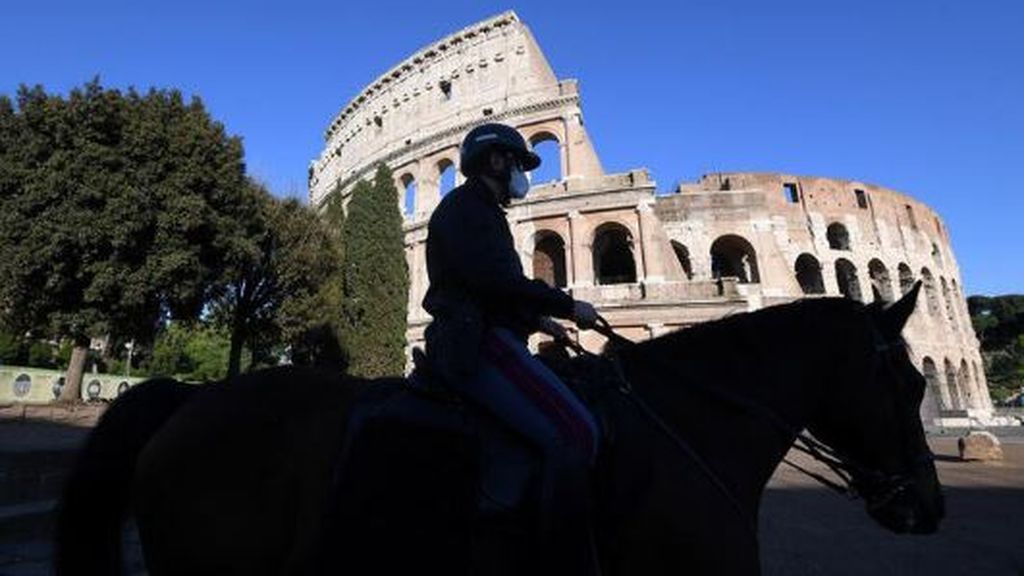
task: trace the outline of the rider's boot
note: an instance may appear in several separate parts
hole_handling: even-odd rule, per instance
[[[541,528],[542,544],[545,554],[543,565],[546,573],[561,576],[569,574],[583,576],[596,576],[600,573],[593,534],[589,460],[578,455],[574,450],[551,450],[546,456],[544,466],[542,494]]]

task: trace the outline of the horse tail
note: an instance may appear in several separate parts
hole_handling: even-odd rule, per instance
[[[130,388],[108,408],[82,448],[66,484],[58,506],[55,536],[55,573],[59,576],[82,574],[121,574],[121,554],[122,526],[128,511],[133,473],[138,455],[153,436],[197,388],[169,378],[159,378],[146,381]]]

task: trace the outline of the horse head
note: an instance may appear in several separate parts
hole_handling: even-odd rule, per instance
[[[919,413],[927,382],[914,365],[901,333],[915,307],[921,286],[920,281],[898,301],[889,305],[878,303],[858,308],[860,319],[854,324],[862,328],[847,335],[851,355],[848,364],[842,368],[842,382],[835,382],[826,395],[820,417],[809,423],[810,432],[834,449],[851,478],[851,485],[865,501],[866,511],[879,525],[893,532],[925,534],[935,532],[944,514],[944,499]]]

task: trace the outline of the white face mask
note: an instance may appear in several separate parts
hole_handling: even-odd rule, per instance
[[[509,190],[509,194],[512,198],[519,199],[525,198],[530,188],[530,182],[524,173],[519,169],[515,167],[510,170]]]

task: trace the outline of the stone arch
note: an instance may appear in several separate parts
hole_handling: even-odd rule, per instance
[[[949,287],[944,277],[939,277],[943,300],[945,305],[947,319],[950,325],[955,331],[959,328],[953,306],[953,301],[950,294]]]
[[[636,282],[637,276],[636,264],[633,253],[633,240],[632,235],[628,228],[616,222],[607,222],[597,227],[592,245],[593,263],[596,283],[600,285],[630,283]]]
[[[541,159],[541,165],[529,174],[531,183],[537,185],[564,179],[564,168],[562,164],[562,150],[561,139],[553,132],[546,130],[541,130],[530,135],[528,141],[533,150]]]
[[[863,297],[860,286],[859,279],[856,267],[851,261],[844,258],[840,258],[835,261],[835,274],[839,292],[845,297],[858,301],[863,301]]]
[[[548,230],[543,230],[534,235],[533,264],[533,277],[545,281],[550,287],[563,287],[567,286],[566,271],[565,242],[558,233]]]
[[[952,362],[951,362],[948,357],[944,359],[944,369],[947,388],[950,390],[950,405],[952,409],[958,410],[963,408],[963,402],[956,371]]]
[[[416,214],[417,188],[417,183],[415,178],[412,174],[407,172],[402,175],[399,179],[403,193],[402,207],[403,213],[406,217],[410,217]]]
[[[888,269],[881,260],[875,258],[870,261],[868,265],[869,277],[873,288],[882,302],[894,302],[894,297],[891,280]]]
[[[457,184],[456,172],[457,172],[456,166],[454,161],[448,158],[443,158],[436,164],[437,172],[437,178],[439,197],[443,197],[453,189]]]
[[[712,244],[710,249],[712,273],[714,278],[736,277],[740,283],[760,283],[760,278],[758,264],[754,247],[746,239],[738,235],[729,234],[718,237]]]
[[[901,262],[898,266],[898,270],[899,284],[901,296],[907,294],[912,288],[915,282],[913,272],[907,264]]]
[[[692,280],[693,276],[692,263],[690,256],[689,249],[683,244],[673,240],[671,244],[677,260],[681,267],[684,277],[688,280]]]
[[[825,290],[820,261],[812,255],[808,253],[802,253],[797,258],[795,264],[795,271],[796,279],[803,293],[807,295],[820,294],[824,294]]]
[[[938,292],[934,278],[927,267],[922,267],[920,275],[924,286],[929,314],[934,318],[938,317],[940,313],[940,307],[939,303]]]
[[[922,374],[927,382],[927,387],[938,406],[939,410],[949,409],[951,406],[949,391],[940,377],[934,360],[930,357],[925,356],[922,362]]]
[[[828,225],[826,232],[826,237],[830,248],[836,250],[851,251],[851,245],[849,233],[845,225],[838,222],[834,222]]]

